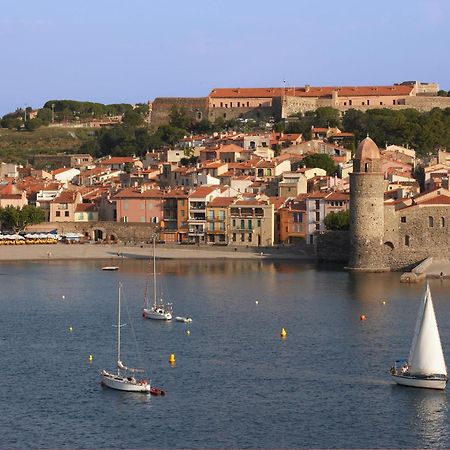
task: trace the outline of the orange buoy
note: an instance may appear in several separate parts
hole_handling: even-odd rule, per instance
[[[172,352],[172,354],[170,354],[169,359],[170,360],[168,360],[170,364],[174,364],[176,360],[175,361],[175,356]]]
[[[361,321],[365,321],[366,319],[366,317],[363,313],[361,316],[360,314],[360,319]]]

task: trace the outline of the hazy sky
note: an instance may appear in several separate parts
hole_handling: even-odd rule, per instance
[[[206,96],[212,87],[282,86],[284,79],[288,85],[346,85],[387,84],[407,80],[437,81],[443,89],[450,90],[450,0],[286,0],[282,1],[250,0],[23,0],[3,2],[0,12],[0,116],[23,106],[41,107],[49,99],[69,99],[110,103],[127,103],[144,102],[157,96]]]

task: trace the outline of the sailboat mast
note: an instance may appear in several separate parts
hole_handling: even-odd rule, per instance
[[[156,266],[155,247],[155,237],[153,237],[153,281],[154,305],[156,305]]]
[[[120,355],[120,346],[121,330],[120,332],[121,326],[121,287],[122,287],[121,283],[119,283],[118,296],[118,324],[117,329],[118,327],[117,336],[117,359],[118,363],[121,359]],[[119,368],[118,369],[118,373],[120,373]]]

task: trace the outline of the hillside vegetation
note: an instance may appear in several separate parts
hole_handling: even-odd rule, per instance
[[[20,163],[24,164],[31,160],[31,157],[36,154],[55,154],[63,152],[71,152],[76,153],[80,151],[80,146],[85,143],[95,139],[93,130],[87,129],[42,127],[33,131],[17,130],[12,130],[4,128],[0,128],[0,160],[4,161]]]

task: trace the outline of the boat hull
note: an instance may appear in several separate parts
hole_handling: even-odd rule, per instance
[[[101,383],[105,386],[112,389],[129,392],[133,392],[150,393],[151,387],[149,383],[145,381],[141,381],[135,380],[131,377],[123,377],[115,375],[105,371],[101,372]]]
[[[397,384],[411,387],[422,388],[434,389],[441,390],[445,389],[448,380],[444,377],[441,378],[437,377],[416,377],[405,375],[398,375],[392,374],[392,377]]]
[[[156,320],[159,320],[168,321],[172,319],[172,315],[170,312],[156,311],[155,311],[151,309],[146,309],[144,308],[142,313],[144,318]]]

